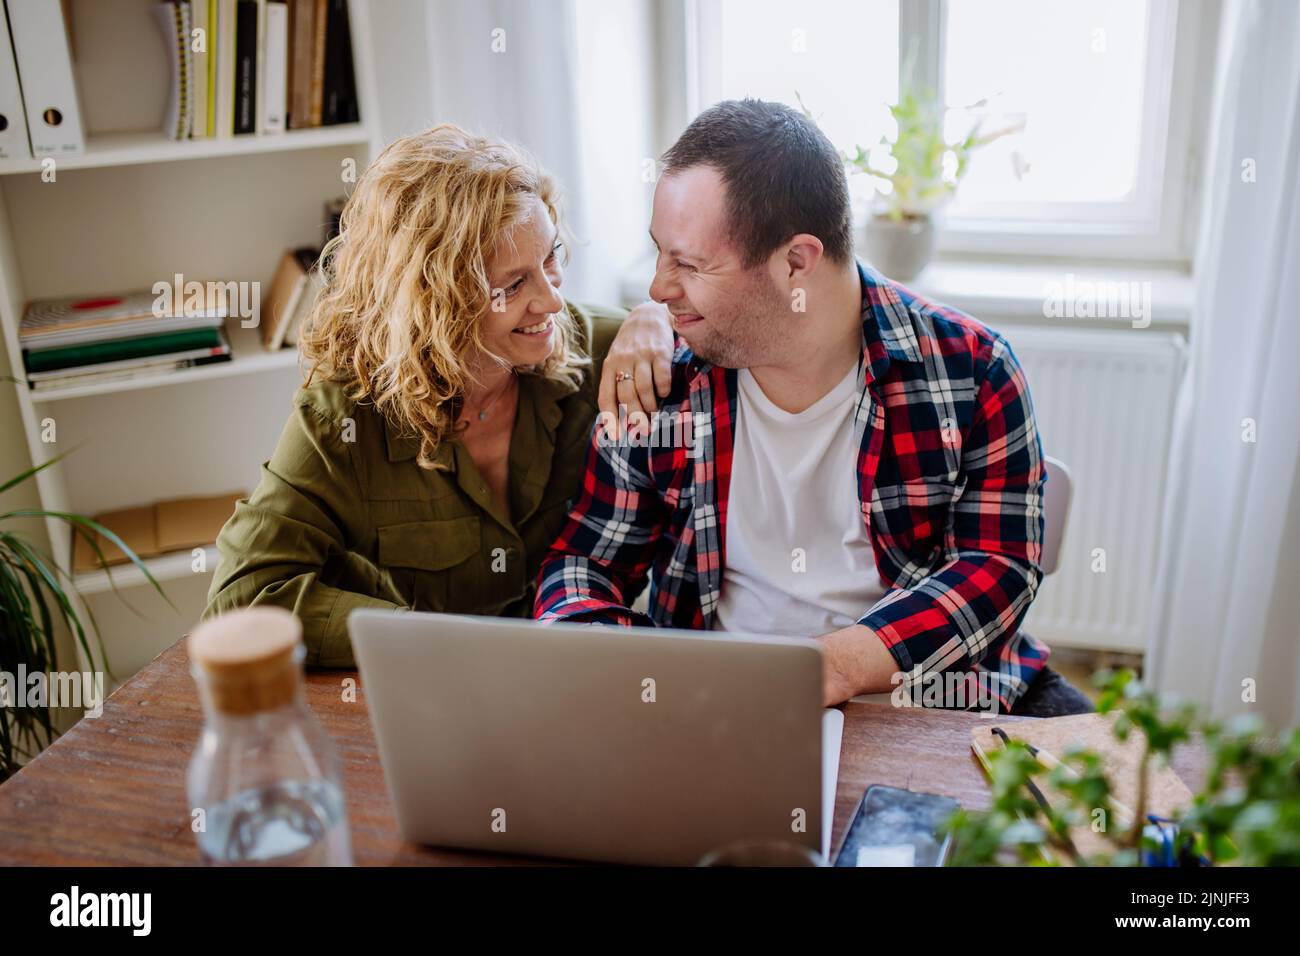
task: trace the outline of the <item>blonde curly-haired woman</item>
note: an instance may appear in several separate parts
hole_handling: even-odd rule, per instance
[[[598,402],[597,381],[604,366],[607,394],[635,409],[654,398],[652,377],[664,388],[673,338],[666,309],[649,303],[620,325],[623,313],[575,306],[559,296],[565,252],[555,185],[521,149],[446,125],[394,141],[366,171],[342,213],[340,234],[323,249],[325,285],[300,346],[309,369],[277,447],[250,499],[240,502],[216,542],[221,555],[205,617],[239,606],[273,603],[301,618],[310,666],[355,667],[345,621],[355,607],[401,608],[509,616],[529,616],[538,565],[565,518],[567,502],[578,490]]]

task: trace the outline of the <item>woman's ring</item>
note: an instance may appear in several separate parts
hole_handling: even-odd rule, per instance
[[[624,370],[616,373],[616,383],[619,383],[632,380],[634,376],[632,372]]]

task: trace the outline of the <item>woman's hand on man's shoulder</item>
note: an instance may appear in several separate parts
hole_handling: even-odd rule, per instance
[[[649,419],[658,409],[660,400],[668,395],[671,387],[672,363],[675,341],[670,312],[663,304],[648,301],[634,308],[624,321],[604,360],[598,394],[598,404],[603,420],[628,421],[639,415]],[[625,406],[622,417],[619,406]]]

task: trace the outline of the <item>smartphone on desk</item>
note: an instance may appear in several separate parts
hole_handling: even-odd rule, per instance
[[[946,818],[958,808],[958,802],[947,797],[874,784],[867,789],[853,817],[834,865],[838,867],[888,866],[920,867],[943,866],[948,853],[950,838],[939,830]]]

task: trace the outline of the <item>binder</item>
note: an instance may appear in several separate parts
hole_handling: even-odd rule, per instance
[[[85,150],[85,139],[76,87],[68,34],[60,0],[6,0],[13,46],[23,98],[33,158],[38,159],[82,154]]]
[[[286,128],[287,85],[288,79],[288,8],[285,3],[272,0],[266,6],[265,64],[264,95],[261,100],[265,104],[263,132],[283,132]]]
[[[255,107],[253,125],[253,132],[259,134],[264,131],[266,115],[265,90],[266,66],[266,0],[256,0],[256,12],[254,68],[255,78]]]
[[[32,156],[27,129],[27,124],[16,65],[14,58],[7,19],[0,9],[0,165],[12,160],[27,160]]]

